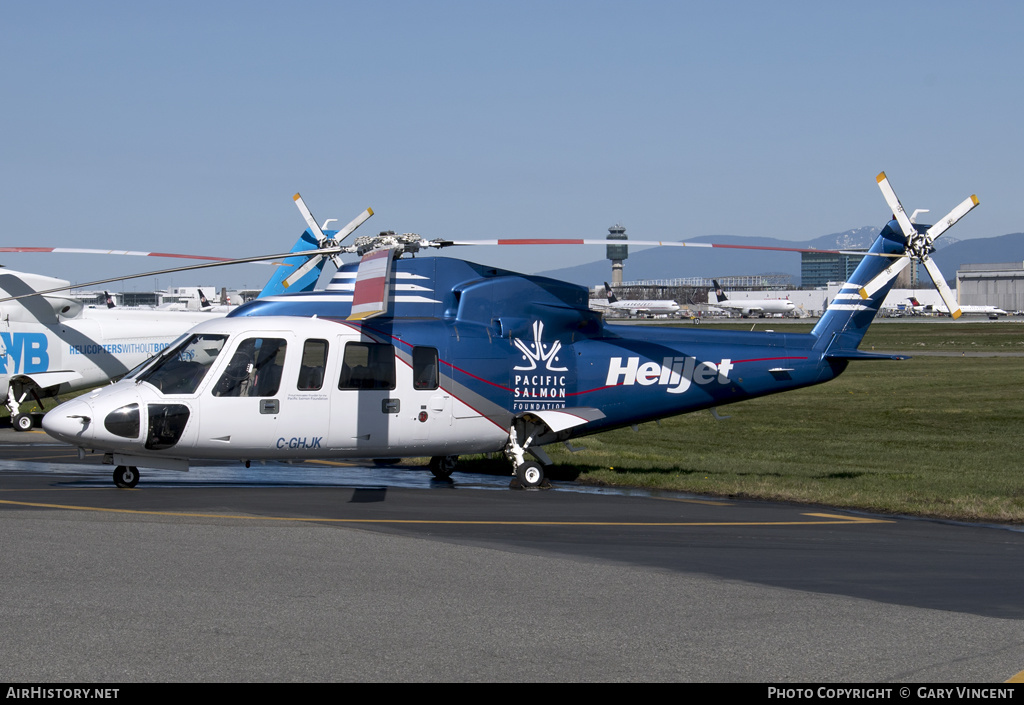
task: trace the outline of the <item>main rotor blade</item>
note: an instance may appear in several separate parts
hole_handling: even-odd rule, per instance
[[[881,172],[876,178],[880,189],[887,203],[890,207],[894,217],[897,221],[905,237],[909,240],[916,235],[917,232],[903,208],[886,176],[885,172]]]
[[[283,253],[198,264],[109,278],[105,279],[36,291],[31,293],[0,298],[0,303],[13,300],[74,289],[80,289],[108,283],[152,276],[159,276],[165,274],[239,264],[254,263],[263,263],[274,264],[278,266],[291,266],[280,260],[295,256],[294,252]],[[318,254],[329,255],[338,253],[338,247],[307,251],[314,256]]]
[[[350,315],[347,320],[363,320],[383,314],[387,311],[390,291],[391,265],[396,251],[393,247],[371,251],[363,256],[360,262],[356,278]]]
[[[611,244],[649,247],[650,246],[731,249],[809,253],[843,254],[865,256],[899,257],[899,254],[873,253],[864,251],[811,248],[796,248],[692,242],[641,240],[574,239],[556,238],[549,239],[537,238],[503,238],[499,239],[473,240],[447,240],[441,239],[425,242],[426,246],[441,248],[451,246],[557,245],[574,245],[605,246]]]
[[[153,252],[118,250],[110,250],[79,248],[49,247],[0,247],[0,253],[44,253],[67,254],[83,254],[140,256],[187,259],[227,262],[234,261],[230,258],[200,255]]]
[[[921,260],[932,279],[953,319],[959,318],[961,314],[960,308],[955,296],[947,284],[938,267],[931,258],[926,256]]]
[[[941,220],[933,225],[925,232],[925,236],[929,245],[959,220],[979,204],[979,201],[976,195],[972,195],[963,201]]]

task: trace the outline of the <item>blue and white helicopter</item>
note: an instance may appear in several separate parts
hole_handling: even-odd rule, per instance
[[[929,257],[934,240],[979,203],[972,195],[932,227],[912,225],[883,173],[878,182],[894,215],[811,333],[739,332],[684,328],[653,329],[609,324],[588,308],[588,291],[581,286],[444,257],[400,258],[423,248],[479,244],[388,233],[358,239],[347,248],[323,234],[296,197],[321,248],[311,251],[310,265],[341,252],[359,252],[362,261],[341,266],[326,291],[263,298],[197,327],[121,381],[60,405],[45,416],[42,427],[54,438],[107,455],[117,486],[134,487],[141,467],[188,470],[190,461],[204,459],[258,460],[428,457],[435,477],[448,478],[459,454],[504,452],[521,487],[536,487],[545,482],[543,445],[825,382],[839,376],[852,361],[899,357],[859,351],[858,346],[898,273],[913,256],[926,265],[953,311],[957,303]],[[688,243],[633,243],[640,244],[695,246]],[[484,244],[523,244],[522,239]]]

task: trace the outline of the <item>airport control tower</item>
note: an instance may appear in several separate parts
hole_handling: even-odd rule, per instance
[[[622,244],[616,244],[611,241],[625,241],[628,239],[625,233],[626,229],[619,224],[617,224],[609,228],[607,251],[607,259],[612,260],[612,273],[611,282],[612,286],[620,286],[623,280],[623,261],[628,258],[628,245],[623,242]]]

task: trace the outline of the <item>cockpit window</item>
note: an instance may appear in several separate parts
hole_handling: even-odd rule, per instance
[[[144,369],[173,349],[185,338],[187,334],[180,336],[158,352],[137,365],[126,373],[123,377],[125,379],[130,379],[136,376]]]
[[[285,339],[271,338],[247,338],[239,344],[212,392],[214,396],[229,397],[268,397],[277,394],[280,384],[287,344]]]
[[[148,382],[165,394],[189,394],[194,393],[223,348],[227,338],[227,335],[195,334],[185,339],[175,347],[164,352],[159,360],[138,375],[139,382]]]

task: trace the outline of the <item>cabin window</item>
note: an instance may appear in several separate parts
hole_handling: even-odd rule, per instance
[[[272,338],[247,338],[240,343],[213,390],[213,395],[220,397],[269,397],[277,394],[280,384],[287,344],[284,339]]]
[[[432,390],[438,388],[438,353],[435,348],[427,347],[413,347],[412,354],[413,382],[414,389],[421,390]]]
[[[159,359],[139,375],[138,379],[152,385],[165,394],[189,394],[194,393],[223,348],[227,339],[227,335],[197,334],[193,335],[161,354]]]
[[[307,340],[304,344],[297,385],[297,389],[301,391],[315,391],[322,388],[324,377],[324,371],[326,363],[328,350],[328,343],[324,340]]]
[[[351,342],[346,343],[338,389],[369,389],[390,390],[395,388],[395,352],[393,346],[384,344]]]

